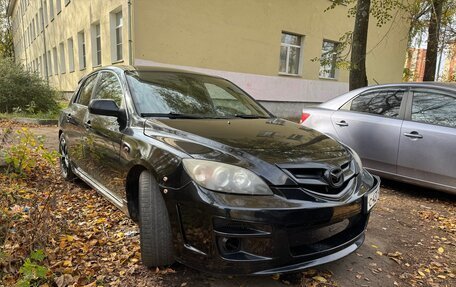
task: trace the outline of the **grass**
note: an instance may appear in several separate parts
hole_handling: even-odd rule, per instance
[[[10,113],[0,113],[0,118],[6,119],[21,118],[27,118],[53,120],[57,120],[59,116],[60,111],[68,106],[68,101],[66,100],[60,100],[59,102],[58,100],[59,109],[55,111],[45,112],[30,113],[26,112]]]

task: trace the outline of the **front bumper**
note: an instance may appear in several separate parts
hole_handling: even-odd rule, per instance
[[[170,216],[174,234],[176,258],[179,262],[208,273],[241,275],[239,274],[254,274],[261,275],[296,271],[337,260],[353,252],[363,243],[370,212],[366,208],[366,196],[379,188],[380,181],[378,177],[372,177],[370,183],[362,180],[357,184],[357,189],[348,197],[338,202],[316,198],[312,200],[290,200],[280,195],[280,188],[275,189],[275,196],[243,196],[211,192],[191,183],[180,189],[167,193],[165,197]]]

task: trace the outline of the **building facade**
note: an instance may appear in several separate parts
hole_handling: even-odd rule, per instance
[[[12,17],[14,29],[13,36],[17,60],[49,80],[50,84],[63,91],[73,91],[81,77],[99,67],[114,64],[167,66],[222,76],[229,79],[247,91],[274,113],[281,116],[298,116],[303,105],[307,103],[322,102],[348,91],[348,70],[336,68],[334,53],[341,36],[353,29],[353,18],[347,17],[347,7],[341,6],[324,12],[332,2],[327,0],[168,0],[11,0],[7,11]],[[391,21],[379,29],[376,25],[375,19],[371,19],[369,30],[367,62],[368,79],[370,84],[401,81],[404,63],[404,53],[407,43],[408,23],[398,10]]]
[[[405,79],[406,81],[419,82],[423,81],[426,56],[426,48],[409,48],[407,51],[407,56],[405,64],[406,74]]]

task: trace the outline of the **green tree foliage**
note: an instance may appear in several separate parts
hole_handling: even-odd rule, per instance
[[[4,57],[13,58],[14,56],[14,47],[13,43],[12,30],[11,19],[7,15],[7,8],[9,1],[7,0],[0,0],[0,58],[6,58]]]
[[[348,17],[355,17],[354,27],[353,31],[345,34],[340,38],[341,43],[336,50],[338,66],[346,67],[350,67],[349,84],[350,90],[366,86],[368,85],[366,66],[366,56],[369,52],[367,49],[367,39],[369,27],[369,19],[371,15],[375,20],[375,25],[379,28],[394,19],[394,11],[403,10],[407,7],[403,0],[332,0],[332,3],[327,10],[332,9],[340,5],[348,6]],[[350,62],[346,61],[350,54]]]
[[[58,110],[58,105],[55,99],[56,97],[56,92],[49,87],[47,83],[36,74],[26,70],[22,66],[17,64],[10,58],[0,59],[0,112],[27,111],[32,113],[41,112],[50,112]]]
[[[451,50],[452,46],[456,41],[456,1],[452,0],[413,0],[408,7],[411,21],[411,26],[409,36],[409,47],[420,46],[423,40],[427,41],[424,80],[429,81],[434,81],[438,63],[437,59],[443,50],[447,49]]]

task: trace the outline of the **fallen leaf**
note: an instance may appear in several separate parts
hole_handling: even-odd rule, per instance
[[[320,276],[315,276],[311,278],[314,279],[314,280],[322,283],[326,283],[327,281],[324,277]]]

